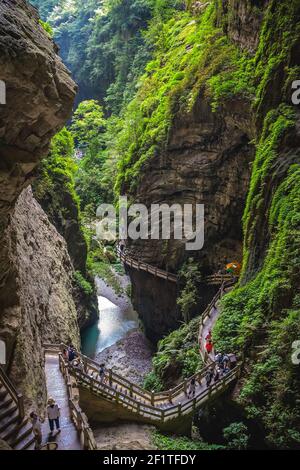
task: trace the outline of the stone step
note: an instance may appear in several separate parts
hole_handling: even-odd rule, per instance
[[[24,436],[22,440],[21,440],[16,444],[13,447],[14,450],[34,450],[35,439],[30,429],[30,432],[25,435]]]
[[[3,420],[4,421],[0,423],[0,438],[6,441],[15,430],[16,429],[19,418],[19,416],[18,412],[14,412],[13,415],[9,416],[8,418]]]
[[[13,401],[13,400],[8,394],[4,399],[0,401],[0,412],[1,414],[1,410],[2,410],[8,407]]]
[[[18,406],[13,402],[12,402],[8,404],[4,409],[0,410],[0,431],[1,429],[1,424],[5,422],[5,418],[12,415],[17,409],[18,411]]]
[[[6,399],[4,398],[8,395],[6,390],[1,384],[0,391],[0,400]]]
[[[9,445],[14,448],[14,449],[19,447],[19,443],[20,445],[22,444],[23,446],[24,440],[26,443],[28,437],[33,438],[32,429],[32,424],[26,419],[22,424],[22,426],[17,429],[15,434],[12,435],[8,440]]]

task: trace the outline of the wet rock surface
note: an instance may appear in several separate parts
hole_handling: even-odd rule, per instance
[[[101,363],[105,363],[106,367],[113,369],[117,373],[125,377],[129,380],[137,384],[142,385],[144,377],[152,370],[152,356],[154,352],[152,344],[150,342],[140,330],[136,329],[126,334],[125,338],[120,340],[111,347],[107,348],[96,356],[96,360]]]
[[[154,352],[154,348],[151,342],[146,338],[144,332],[139,328],[135,328],[126,333],[125,337],[121,339],[114,344],[96,355],[96,360],[101,363],[104,362],[107,368],[112,368],[117,373],[125,377],[135,383],[141,385],[145,376],[152,369],[152,357]],[[116,294],[114,290],[101,279],[97,278],[96,282],[98,294],[104,296],[124,311],[132,308],[130,300],[126,294],[120,295]],[[128,276],[118,276],[120,285],[125,292],[128,285]]]
[[[155,450],[156,448],[153,443],[151,435],[154,429],[152,426],[142,425],[131,423],[125,423],[118,425],[107,425],[99,427],[95,426],[93,429],[94,434],[99,450]]]

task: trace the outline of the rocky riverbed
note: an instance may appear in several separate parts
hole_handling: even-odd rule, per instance
[[[112,346],[107,348],[96,356],[98,362],[105,363],[106,367],[111,368],[117,373],[124,376],[129,380],[137,384],[142,385],[145,375],[151,371],[152,365],[153,346],[151,344],[145,337],[142,331],[136,329],[127,333],[125,337]]]
[[[108,425],[104,425],[93,430],[94,434],[99,450],[155,450],[156,448],[152,441],[152,432],[154,431],[154,427],[146,425],[131,423],[123,423],[125,424]]]
[[[154,350],[153,346],[145,336],[139,323],[138,316],[133,310],[130,300],[126,294],[128,284],[129,280],[127,276],[118,276],[121,289],[123,293],[118,295],[105,281],[99,278],[96,279],[97,292],[99,296],[104,297],[117,306],[120,310],[121,319],[125,323],[129,321],[135,326],[127,331],[124,330],[124,336],[113,344],[101,351],[95,354],[95,358],[98,362],[105,363],[107,368],[112,368],[115,372],[137,384],[141,385],[146,374],[151,371],[152,363],[152,357]],[[99,450],[148,450],[155,449],[152,439],[152,433],[154,429],[152,426],[124,422],[126,423],[104,424],[93,424],[93,430]],[[100,319],[100,330],[101,328],[101,317]]]
[[[142,384],[145,376],[152,369],[152,356],[154,352],[154,348],[150,341],[146,338],[139,324],[138,316],[133,310],[130,300],[125,293],[126,292],[129,280],[127,276],[119,276],[123,294],[118,296],[114,290],[101,279],[97,278],[96,282],[98,294],[106,298],[118,307],[119,307],[121,316],[126,323],[130,318],[130,325],[135,326],[124,332],[124,336],[113,344],[100,352],[96,353],[96,359],[98,362],[105,363],[106,367],[111,368],[117,373],[124,376],[135,383]]]

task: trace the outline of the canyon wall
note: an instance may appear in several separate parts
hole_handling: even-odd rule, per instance
[[[24,393],[28,404],[32,402],[42,405],[46,395],[44,373],[43,343],[48,342],[56,344],[61,342],[72,343],[78,347],[80,345],[77,311],[73,296],[73,277],[74,269],[69,256],[66,243],[64,239],[49,221],[47,216],[37,202],[33,199],[31,188],[27,188],[22,192],[10,217],[11,222],[6,230],[6,238],[8,245],[9,261],[15,272],[14,285],[6,285],[6,294],[11,302],[10,308],[6,309],[2,313],[0,321],[0,331],[7,344],[8,364],[10,375],[14,382]]]
[[[255,136],[255,128],[249,102],[234,97],[222,105],[217,112],[213,112],[209,99],[201,91],[191,111],[183,116],[179,113],[174,118],[170,131],[166,148],[146,163],[140,174],[138,185],[133,195],[134,201],[146,204],[148,208],[152,204],[179,204],[183,208],[185,204],[205,204],[205,240],[203,249],[199,251],[186,251],[185,240],[165,240],[129,241],[127,248],[131,255],[155,266],[177,273],[188,258],[193,257],[198,264],[203,275],[212,274],[225,266],[230,261],[242,259],[242,219],[255,149],[252,141]],[[128,268],[133,285],[133,303],[143,319],[151,318],[152,324],[150,336],[153,340],[161,337],[177,325],[182,318],[176,303],[177,293],[171,284],[149,275],[143,275]],[[216,290],[203,285],[200,293],[202,300],[198,306],[198,313],[202,311]]]
[[[224,412],[224,407],[210,407],[207,415],[205,439],[224,443],[223,429],[235,420],[244,422],[250,435],[250,446],[299,450],[299,365],[293,352],[299,338],[299,259],[300,168],[299,109],[292,100],[293,80],[299,80],[300,50],[300,4],[299,0],[289,1],[222,0],[210,3],[207,7],[209,14],[187,18],[187,27],[177,15],[177,29],[173,30],[172,22],[166,27],[180,39],[167,45],[167,62],[157,61],[172,77],[170,99],[175,101],[175,113],[168,113],[168,138],[164,145],[153,147],[144,155],[147,140],[156,143],[149,131],[152,116],[147,106],[150,101],[152,114],[156,110],[151,93],[152,79],[158,89],[153,62],[141,97],[141,107],[147,111],[139,142],[131,153],[125,154],[120,189],[140,202],[176,202],[198,201],[206,204],[206,236],[202,252],[191,254],[205,273],[212,272],[229,257],[242,260],[243,267],[239,283],[222,301],[221,313],[213,330],[213,342],[218,350],[235,352],[241,358],[242,368],[241,376],[230,398],[237,415]],[[193,50],[186,37],[193,39],[188,29],[199,24],[199,35],[195,47],[199,47],[202,25],[210,30],[210,40],[200,45],[208,52],[199,58],[199,68],[191,69],[199,78],[193,93],[197,95],[193,108],[182,121],[181,111],[190,83],[186,77],[177,88],[174,84],[172,57]],[[128,244],[133,256],[176,271],[184,259],[183,246],[178,242],[144,242]],[[160,380],[164,378],[164,371],[174,367],[174,344],[181,350],[180,329],[164,339],[154,360],[154,372]],[[159,309],[152,307],[169,293],[163,281],[157,287],[153,281],[156,296],[151,305],[154,329]],[[136,274],[130,273],[135,284],[133,291],[137,307],[141,295],[146,296]],[[189,361],[191,348],[184,354],[184,360]],[[214,425],[214,420],[221,423],[218,431]],[[186,328],[193,334],[191,322]],[[150,295],[152,286],[145,285]],[[197,343],[197,332],[192,336]]]
[[[47,155],[49,144],[53,135],[60,130],[70,115],[76,92],[76,86],[57,54],[57,48],[40,24],[36,11],[24,0],[9,0],[0,4],[0,78],[6,84],[6,104],[0,107],[0,333],[8,343],[8,372],[25,393],[29,404],[33,401],[41,405],[45,397],[41,343],[46,340],[72,340],[78,345],[79,338],[76,309],[73,301],[71,280],[73,270],[64,242],[33,198],[29,189],[20,194],[34,178],[36,167],[43,156]]]
[[[199,263],[203,274],[210,274],[216,272],[228,262],[234,259],[240,260],[242,256],[242,235],[241,222],[250,174],[250,164],[254,157],[254,147],[249,142],[253,136],[249,109],[239,101],[231,101],[217,114],[212,112],[210,104],[201,95],[191,113],[183,119],[176,119],[171,130],[167,150],[150,161],[146,171],[142,173],[135,200],[145,204],[149,207],[153,203],[173,205],[178,203],[182,207],[187,204],[205,204],[205,244],[201,251],[185,251],[185,240],[158,240],[131,242],[128,248],[133,257],[176,273],[187,258],[192,257]],[[175,327],[182,318],[176,303],[178,291],[174,285],[158,278],[129,269],[132,282],[133,303],[145,322],[151,339],[158,339]],[[203,309],[215,291],[203,285],[202,301],[198,306],[199,310]]]

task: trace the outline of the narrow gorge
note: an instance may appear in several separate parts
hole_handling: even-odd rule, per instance
[[[300,411],[298,395],[300,388],[299,252],[300,78],[300,0],[173,0],[2,0],[0,6],[0,364],[0,448],[17,449],[45,448],[132,451],[275,450],[300,449]],[[178,211],[193,208],[189,230],[203,239],[203,247],[187,249],[188,232],[178,234]],[[61,434],[48,433],[49,397],[61,407]],[[127,198],[126,231],[121,227],[123,198]],[[43,421],[41,430],[35,432],[31,412]],[[196,225],[199,207],[203,208],[203,225]],[[171,234],[163,237],[168,224]],[[153,213],[159,215],[154,226]]]

